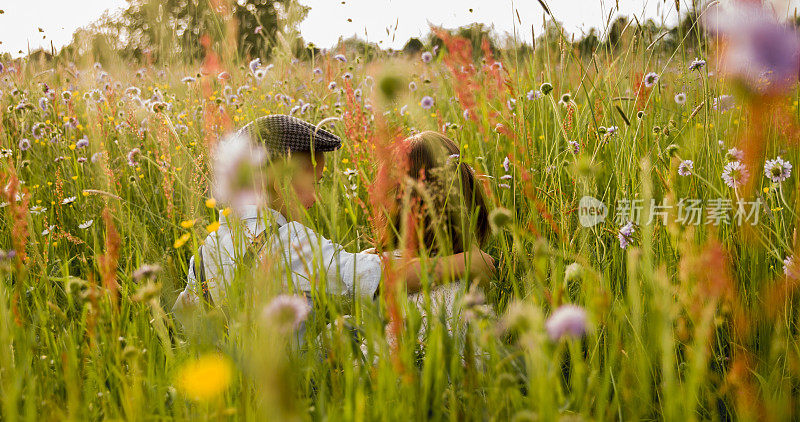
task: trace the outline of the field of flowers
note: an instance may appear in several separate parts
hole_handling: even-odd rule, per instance
[[[8,62],[0,67],[0,410],[3,420],[191,419],[302,420],[526,420],[745,419],[787,420],[799,417],[800,361],[797,301],[800,267],[794,258],[799,189],[792,165],[798,161],[797,34],[752,10],[737,26],[717,25],[706,42],[663,53],[656,40],[628,36],[617,47],[582,56],[564,37],[539,38],[534,49],[473,49],[471,41],[441,32],[442,45],[414,56],[382,53],[370,58],[342,48],[301,61],[285,57],[224,59],[211,49],[198,64],[134,66],[125,62]],[[189,259],[205,236],[219,228],[218,213],[226,207],[213,197],[211,155],[223,134],[270,113],[291,114],[333,130],[346,142],[327,159],[319,203],[310,212],[307,224],[354,252],[370,248],[376,237],[373,217],[386,200],[377,163],[392,163],[391,144],[418,130],[439,130],[460,144],[462,160],[476,169],[488,195],[493,230],[488,252],[498,260],[498,271],[482,294],[468,295],[464,316],[451,331],[442,320],[426,320],[425,336],[419,335],[422,319],[402,294],[388,295],[375,304],[321,298],[305,328],[306,349],[292,348],[292,325],[264,322],[292,309],[274,299],[276,278],[255,271],[240,278],[243,294],[221,331],[211,322],[192,334],[179,325],[169,310],[185,283]],[[747,38],[760,29],[769,36]]]

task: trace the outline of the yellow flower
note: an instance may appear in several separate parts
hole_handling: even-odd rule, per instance
[[[190,233],[186,233],[177,239],[176,239],[173,245],[175,249],[177,249],[181,247],[190,239]]]
[[[216,232],[219,228],[220,227],[220,223],[217,221],[206,226],[206,230],[210,233]]]
[[[207,354],[185,364],[179,371],[176,378],[176,386],[185,396],[198,401],[207,401],[216,397],[223,393],[231,384],[233,373],[233,369],[229,360],[225,357],[216,353]]]
[[[230,213],[231,211],[230,207],[226,207],[222,212],[222,215],[227,217]]]
[[[205,206],[208,208],[215,208],[216,204],[216,200],[213,198],[207,198],[205,202]]]
[[[188,228],[193,227],[196,221],[195,219],[190,219],[192,220],[185,220],[181,222],[180,221],[180,226],[184,228]]]

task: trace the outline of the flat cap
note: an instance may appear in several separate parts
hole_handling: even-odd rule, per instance
[[[278,154],[301,151],[313,151],[326,152],[333,151],[341,147],[341,139],[332,133],[307,122],[292,116],[275,114],[261,117],[251,122],[239,130],[239,135],[248,135],[253,141],[263,144],[269,153]]]

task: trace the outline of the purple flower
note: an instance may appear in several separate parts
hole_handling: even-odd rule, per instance
[[[632,222],[628,222],[623,226],[619,230],[618,237],[620,244],[620,249],[625,249],[633,241],[632,236],[635,231],[635,228]]]
[[[315,74],[318,75],[322,75],[323,73],[322,69],[318,67],[313,70],[314,75]]]
[[[347,62],[347,58],[342,54],[338,54],[334,56],[334,60],[335,59],[341,62]]]
[[[526,94],[526,98],[531,101],[542,97],[543,93],[542,95],[541,91],[535,90],[531,90]]]
[[[749,176],[749,172],[741,161],[733,161],[726,164],[724,168],[721,176],[726,185],[732,188],[738,187],[744,184],[747,180]]]
[[[31,147],[31,143],[30,142],[27,138],[24,138],[20,140],[18,145],[21,151],[26,151]]]
[[[658,74],[654,72],[650,72],[644,76],[643,82],[645,87],[649,88],[654,86],[658,81],[659,80],[659,76]]]
[[[695,58],[689,66],[689,70],[692,71],[699,70],[706,66],[706,61],[704,60]]]
[[[352,79],[353,74],[349,72],[345,72],[342,77],[344,80],[348,80]]]
[[[688,176],[692,174],[694,164],[692,160],[683,160],[679,165],[678,170],[678,174],[682,176]]]
[[[139,164],[138,159],[138,157],[141,153],[139,148],[132,148],[127,155],[127,160],[128,164],[130,167],[134,167],[138,165]]]
[[[335,81],[331,81],[328,86],[328,89],[331,90],[335,90],[337,86],[336,82]]]
[[[554,311],[545,323],[545,327],[549,336],[553,341],[557,341],[563,338],[581,338],[587,331],[587,317],[586,312],[582,307],[574,305],[562,305]]]
[[[77,141],[76,146],[76,148],[83,148],[89,145],[89,140],[84,137]]]
[[[510,168],[510,160],[507,155],[503,161],[502,165],[505,171],[505,172],[509,172]]]
[[[793,279],[800,279],[800,268],[793,254],[784,259],[783,271],[786,276]]]
[[[2,73],[5,69],[5,67],[1,61],[0,63],[0,73]]]
[[[48,98],[44,97],[41,97],[39,100],[39,107],[44,111],[48,110],[47,109],[48,103]]]
[[[429,96],[425,96],[421,99],[420,104],[422,108],[427,110],[433,107],[434,103],[434,99]]]
[[[744,157],[744,155],[743,151],[735,147],[731,147],[727,152],[726,155],[726,159],[729,161],[742,161]]]
[[[736,2],[729,7],[713,7],[703,17],[702,22],[707,31],[726,40],[726,45],[721,64],[723,71],[739,79],[754,91],[766,94],[777,94],[785,92],[795,85],[798,79],[798,68],[800,68],[800,40],[797,33],[792,27],[780,23],[771,12],[754,3]]]
[[[577,155],[580,151],[580,144],[576,141],[569,141],[569,144],[572,148],[573,153]]]
[[[260,34],[264,28],[260,25],[254,29],[254,34]]]
[[[433,57],[431,53],[426,51],[427,52],[423,52],[421,56],[421,60],[425,63],[429,63],[432,61]]]
[[[296,329],[305,321],[309,314],[310,310],[309,304],[304,297],[296,295],[278,295],[264,309],[261,316],[268,324],[273,325],[282,329]]]
[[[512,98],[510,98],[507,102],[507,108],[510,110],[514,110],[514,108],[516,104],[516,100]]]
[[[712,106],[713,109],[720,112],[726,112],[734,108],[735,104],[734,97],[730,95],[721,95],[721,96],[714,98]]]
[[[786,180],[791,174],[792,165],[779,156],[774,159],[766,161],[764,169],[765,169],[765,176],[775,183],[780,183]]]
[[[413,92],[414,91],[416,91],[417,87],[416,83],[413,81],[411,81],[408,86],[409,90]]]

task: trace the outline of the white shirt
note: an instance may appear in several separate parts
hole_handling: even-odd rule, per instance
[[[345,251],[343,247],[319,235],[311,229],[296,221],[288,222],[284,216],[275,210],[251,206],[242,208],[237,219],[232,213],[227,216],[220,213],[218,230],[208,235],[204,242],[202,250],[205,275],[210,296],[217,306],[225,302],[227,289],[233,281],[236,264],[245,254],[248,247],[262,231],[268,230],[266,242],[260,255],[269,254],[277,258],[290,274],[291,282],[297,290],[312,292],[312,280],[325,283],[326,293],[345,296],[358,295],[370,299],[374,297],[380,283],[382,268],[380,256],[366,253],[352,253]],[[179,311],[190,305],[198,305],[201,292],[194,270],[194,255],[190,260],[186,289],[179,295],[173,310]]]

